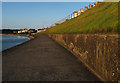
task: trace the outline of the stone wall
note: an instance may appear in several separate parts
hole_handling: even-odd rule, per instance
[[[70,51],[80,59],[93,73],[97,75],[100,79],[110,81],[116,81],[120,80],[120,51],[119,46],[120,48],[119,35],[117,34],[49,34],[48,36],[55,40],[60,44]]]

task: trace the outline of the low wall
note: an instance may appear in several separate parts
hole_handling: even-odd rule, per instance
[[[66,48],[79,58],[93,73],[97,75],[100,79],[108,81],[116,81],[120,80],[120,48],[119,50],[120,44],[119,39],[119,35],[115,34],[49,34],[48,36],[55,40],[60,44]]]

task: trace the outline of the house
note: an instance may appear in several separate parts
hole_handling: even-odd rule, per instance
[[[23,30],[18,30],[17,33],[27,33],[29,31],[26,29],[21,29]]]
[[[97,6],[98,2],[96,1],[93,6],[93,7]]]
[[[77,17],[78,15],[78,13],[77,12],[73,12],[73,18]]]
[[[89,4],[89,8],[91,8],[91,4]]]
[[[19,30],[20,29],[14,29],[12,30],[14,34],[17,34]]]
[[[81,10],[80,8],[80,12],[83,13],[84,12],[83,7]]]
[[[29,28],[28,33],[35,33],[38,32],[34,29],[30,29]]]
[[[37,32],[37,33],[42,32],[42,29],[38,29]]]
[[[92,8],[94,6],[91,4],[89,4],[89,8]]]
[[[19,30],[18,33],[22,33],[22,30]]]
[[[41,32],[46,31],[46,28],[42,29],[38,29],[37,32],[37,33]]]
[[[94,3],[93,7],[97,6],[95,5]]]
[[[22,32],[23,33],[25,33],[29,31],[27,29],[23,29]]]
[[[88,9],[87,5],[86,7],[85,5],[85,11],[89,10]]]
[[[78,12],[77,10],[78,15],[78,17],[81,13],[80,9]]]

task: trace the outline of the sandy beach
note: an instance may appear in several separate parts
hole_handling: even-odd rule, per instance
[[[29,41],[22,44],[9,49],[2,52],[2,75],[3,81],[99,81],[99,79],[86,68],[76,57],[67,50],[53,40],[51,39],[46,35],[37,35],[35,38],[35,39]]]

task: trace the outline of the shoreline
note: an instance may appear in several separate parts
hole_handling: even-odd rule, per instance
[[[13,35],[20,36],[29,37],[30,39],[34,39],[34,38],[36,34],[35,35],[23,34],[7,34],[3,33],[1,34],[0,32],[0,35]]]
[[[0,53],[1,53],[8,50],[16,47],[26,43],[34,39],[35,39],[35,37],[33,38],[30,37],[25,35],[21,35],[11,34],[0,34],[1,35],[14,35],[19,36],[28,37],[29,39],[29,40],[22,43],[9,48],[5,49],[6,50],[1,50]]]
[[[7,34],[4,33],[0,34],[1,35],[12,35],[21,36],[30,37],[25,34]]]
[[[4,52],[10,50],[10,49],[14,49],[14,48],[22,45],[31,41],[32,40],[34,39],[30,39],[30,40],[24,42],[20,44],[14,46],[10,48],[6,49],[2,51],[0,51],[0,52]]]

